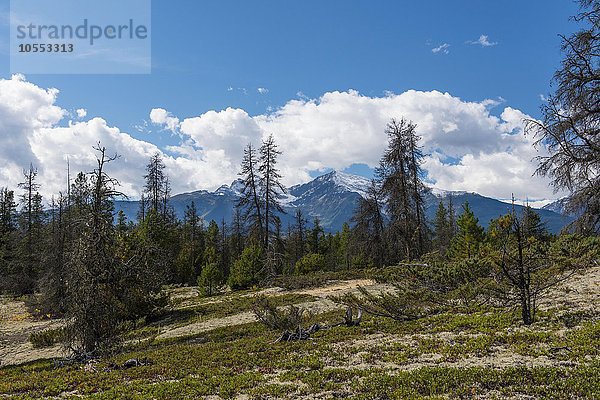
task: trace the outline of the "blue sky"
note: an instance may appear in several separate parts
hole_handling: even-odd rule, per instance
[[[181,120],[230,107],[244,109],[250,116],[265,115],[284,106],[292,99],[317,99],[327,92],[355,90],[367,97],[383,97],[387,91],[399,94],[409,90],[446,92],[466,102],[481,102],[487,99],[498,100],[499,106],[490,109],[491,115],[499,115],[507,105],[535,118],[539,116],[540,96],[550,93],[550,80],[560,61],[560,33],[568,34],[577,27],[568,17],[577,13],[577,4],[567,1],[437,1],[433,2],[367,1],[257,1],[153,0],[152,5],[152,75],[27,75],[26,79],[41,88],[58,88],[60,93],[56,104],[67,111],[85,107],[88,118],[98,116],[136,138],[153,143],[168,153],[164,146],[178,144],[181,136],[167,129],[151,129],[150,133],[138,132],[135,127],[149,120],[149,112],[154,108],[163,108]],[[10,75],[6,45],[8,26],[0,26],[0,77],[8,79]],[[490,46],[475,43],[483,34]],[[0,7],[0,13],[6,15],[8,8],[5,0]]]

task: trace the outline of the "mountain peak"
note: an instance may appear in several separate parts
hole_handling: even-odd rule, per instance
[[[334,170],[320,176],[309,182],[291,187],[280,200],[286,213],[280,215],[282,226],[295,224],[294,216],[297,210],[301,210],[304,215],[309,221],[318,217],[323,227],[329,231],[339,231],[344,223],[350,221],[360,197],[365,197],[371,182],[368,178]],[[210,220],[232,222],[234,209],[243,188],[243,182],[238,179],[227,185],[223,185],[214,192],[205,190],[173,196],[170,201],[179,219],[183,217],[187,207],[193,200],[199,213],[206,221]],[[431,221],[435,215],[440,199],[452,195],[454,199],[454,208],[458,214],[463,203],[468,200],[482,226],[486,226],[489,221],[512,210],[510,205],[475,193],[455,192],[436,189],[431,189],[424,197],[427,218]],[[568,216],[562,216],[547,209],[538,212],[552,232],[557,232],[573,219]],[[129,219],[135,220],[139,206],[138,202],[118,201],[115,210],[123,209]]]
[[[357,193],[363,197],[366,197],[367,190],[370,184],[370,180],[364,177],[344,172],[334,170],[315,179],[315,181],[329,181],[334,183],[334,185],[346,191]]]
[[[238,178],[232,182],[229,188],[230,188],[230,190],[237,194],[241,194],[242,191],[244,187],[244,182],[242,179]]]

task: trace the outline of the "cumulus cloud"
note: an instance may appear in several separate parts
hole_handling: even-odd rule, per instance
[[[490,109],[505,100],[484,100],[480,102],[466,102],[447,93],[410,91],[399,94],[387,93],[385,97],[370,97],[361,95],[355,91],[326,93],[318,99],[306,99],[292,100],[277,110],[267,115],[250,116],[245,111],[231,108],[220,112],[210,111],[198,117],[186,119],[181,123],[181,131],[202,154],[221,149],[228,162],[223,168],[231,167],[231,178],[239,164],[242,148],[246,142],[259,143],[267,134],[273,134],[284,153],[280,164],[287,185],[308,181],[311,170],[343,169],[355,163],[363,163],[375,168],[386,145],[385,126],[391,117],[405,117],[417,123],[426,156],[424,166],[431,184],[443,189],[475,191],[485,195],[502,198],[510,197],[511,193],[520,198],[552,198],[553,194],[545,179],[532,176],[536,165],[534,158],[539,155],[533,146],[532,139],[523,134],[523,120],[529,117],[518,110],[506,106],[498,116],[492,114]]]
[[[76,113],[78,118],[81,119],[85,118],[87,115],[87,110],[82,108],[78,109],[77,108]]]
[[[175,133],[179,127],[179,119],[172,116],[172,114],[161,108],[153,108],[150,113],[150,119],[153,124],[159,125],[163,125],[167,129]]]
[[[477,40],[471,41],[466,42],[473,45],[479,45],[483,47],[489,47],[494,46],[498,44],[498,42],[491,42],[489,41],[489,37],[486,35],[482,34]]]
[[[417,123],[425,156],[424,166],[429,184],[441,189],[474,191],[495,198],[509,198],[513,192],[517,198],[541,199],[557,197],[544,179],[533,175],[536,165],[534,159],[538,154],[532,145],[532,138],[523,135],[523,119],[529,117],[520,111],[507,106],[496,115],[490,110],[496,105],[487,100],[473,103],[439,91],[424,92],[411,90],[400,94],[388,93],[383,97],[370,97],[352,90],[345,92],[327,92],[317,99],[302,98],[291,100],[283,106],[265,115],[252,116],[242,109],[232,108],[208,112],[181,120],[165,109],[157,108],[150,111],[150,121],[161,127],[178,133],[179,143],[167,148],[168,152],[163,154],[175,193],[201,189],[213,189],[236,178],[245,145],[250,142],[257,146],[268,134],[273,134],[283,154],[278,162],[287,186],[308,181],[313,170],[344,169],[355,163],[376,167],[387,142],[384,130],[388,119],[405,117]],[[16,187],[20,179],[20,170],[31,162],[39,167],[45,193],[56,193],[63,188],[67,156],[73,169],[88,170],[94,166],[94,155],[90,148],[99,141],[111,151],[122,155],[110,172],[122,183],[124,192],[135,197],[139,194],[143,183],[144,167],[151,154],[163,151],[152,143],[136,139],[116,127],[111,127],[101,118],[65,124],[61,122],[66,112],[56,105],[58,90],[43,89],[17,76],[9,80],[0,80],[0,156],[7,166],[0,169],[0,186]]]
[[[432,53],[437,54],[449,54],[450,51],[449,50],[450,44],[446,43],[444,43],[440,45],[431,49]]]
[[[21,178],[22,169],[30,164],[40,164],[38,157],[32,150],[29,141],[32,132],[55,125],[66,115],[66,111],[54,105],[57,96],[59,92],[55,89],[42,89],[31,83],[27,82],[22,75],[13,75],[11,79],[0,79],[0,159],[3,165],[0,169],[0,185],[5,184],[15,187]]]
[[[23,179],[22,170],[32,164],[38,169],[42,194],[47,198],[65,190],[67,158],[72,172],[89,171],[95,166],[95,154],[92,148],[99,142],[111,152],[119,154],[120,158],[108,167],[108,172],[122,183],[121,189],[125,194],[135,197],[141,192],[145,165],[151,155],[162,150],[151,143],[138,140],[117,128],[108,126],[105,120],[97,118],[84,122],[60,124],[69,113],[55,104],[59,93],[57,89],[44,89],[26,81],[23,76],[16,75],[9,79],[0,79],[0,157],[2,164],[0,171],[0,185],[16,189],[18,184]],[[196,189],[201,181],[202,171],[210,168],[207,163],[183,157],[173,157],[164,155],[165,163],[174,178],[173,189],[177,192]]]

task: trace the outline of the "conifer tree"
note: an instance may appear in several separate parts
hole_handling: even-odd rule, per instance
[[[280,220],[279,214],[283,214],[284,211],[281,205],[280,196],[286,192],[285,188],[280,181],[282,177],[277,168],[277,157],[282,154],[275,143],[273,136],[271,134],[263,143],[260,149],[260,164],[258,169],[260,176],[261,191],[263,195],[264,213],[264,243],[263,247],[267,249],[271,243],[271,238],[275,227]]]
[[[342,227],[340,235],[339,258],[341,259],[342,263],[345,267],[345,268],[349,270],[351,266],[351,230],[349,224],[345,222]]]
[[[119,321],[124,317],[122,303],[119,299],[120,294],[118,273],[122,268],[119,260],[115,255],[115,229],[112,221],[113,199],[121,194],[116,190],[118,182],[106,173],[106,165],[117,158],[107,156],[105,148],[97,147],[98,154],[97,167],[91,174],[91,187],[90,198],[85,200],[86,208],[79,212],[84,221],[81,237],[76,240],[67,260],[66,317],[68,322],[66,330],[70,349],[78,354],[88,354],[107,348],[115,338]]]
[[[535,137],[537,146],[547,149],[536,159],[540,162],[536,173],[550,178],[553,185],[557,190],[565,190],[571,193],[566,202],[565,209],[577,216],[573,226],[579,233],[600,234],[600,128],[599,123],[600,105],[600,3],[596,0],[579,0],[581,12],[572,19],[581,25],[579,29],[569,36],[561,36],[563,57],[561,66],[554,75],[554,91],[541,107],[542,120],[531,119],[526,122],[526,131]]]
[[[14,192],[5,188],[0,188],[0,292],[14,290],[14,285],[9,276],[14,274],[16,251],[17,217],[17,204],[15,203]]]
[[[231,225],[231,234],[229,243],[230,245],[230,260],[236,260],[240,256],[243,250],[245,243],[245,233],[243,219],[242,214],[238,206],[234,207],[234,212]]]
[[[322,248],[321,244],[323,240],[324,236],[324,231],[321,225],[319,217],[315,217],[313,221],[313,227],[310,232],[310,239],[309,246],[310,252],[315,254],[322,253]]]
[[[292,234],[292,239],[290,245],[294,248],[292,249],[293,255],[293,263],[297,262],[301,258],[305,255],[306,229],[307,220],[305,218],[301,210],[297,209],[295,216],[295,223],[293,227]]]
[[[381,188],[382,199],[385,203],[390,220],[388,231],[388,239],[391,246],[391,254],[398,254],[402,257],[410,260],[418,258],[425,251],[427,230],[424,214],[424,206],[421,164],[423,155],[418,144],[420,138],[416,133],[416,125],[404,119],[399,120],[391,119],[386,128],[386,133],[388,137],[388,147],[384,153],[376,172]],[[400,261],[395,256],[392,262]]]
[[[19,187],[24,190],[20,200],[22,205],[20,219],[21,230],[24,236],[19,251],[19,260],[21,272],[21,278],[19,281],[19,291],[22,293],[31,293],[34,289],[34,283],[39,272],[41,252],[41,231],[44,220],[44,212],[41,195],[37,192],[40,186],[36,181],[37,174],[37,170],[31,164],[29,169],[23,171],[24,181],[19,183]]]
[[[354,225],[352,239],[356,246],[360,255],[365,258],[367,263],[372,263],[376,266],[383,266],[387,261],[384,233],[384,222],[381,201],[379,195],[380,191],[375,181],[372,181],[367,193],[367,197],[359,199],[358,205],[352,218]]]
[[[165,214],[166,205],[166,201],[169,189],[167,177],[165,173],[165,166],[162,160],[160,153],[156,152],[151,158],[146,167],[146,174],[143,178],[146,180],[145,187],[145,192],[148,202],[148,211],[153,211],[160,213]]]
[[[243,218],[249,226],[250,231],[249,235],[262,244],[264,241],[263,207],[262,200],[261,181],[258,172],[258,163],[256,151],[250,143],[244,150],[244,154],[240,174],[243,180],[243,186],[241,191],[241,195],[236,206],[243,212]]]
[[[478,224],[478,220],[471,209],[467,201],[463,206],[463,211],[457,221],[458,231],[451,243],[451,253],[453,258],[458,259],[467,259],[475,256],[478,254],[479,248],[484,238],[484,229]]]
[[[441,257],[445,257],[450,245],[451,238],[450,227],[449,215],[448,211],[444,205],[442,199],[439,202],[434,221],[434,237],[433,241],[434,249],[439,252]]]

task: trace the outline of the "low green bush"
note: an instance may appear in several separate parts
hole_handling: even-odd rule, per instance
[[[49,347],[54,345],[63,341],[65,337],[65,328],[59,328],[47,329],[42,331],[31,333],[28,340],[32,343],[34,348],[40,348]]]

